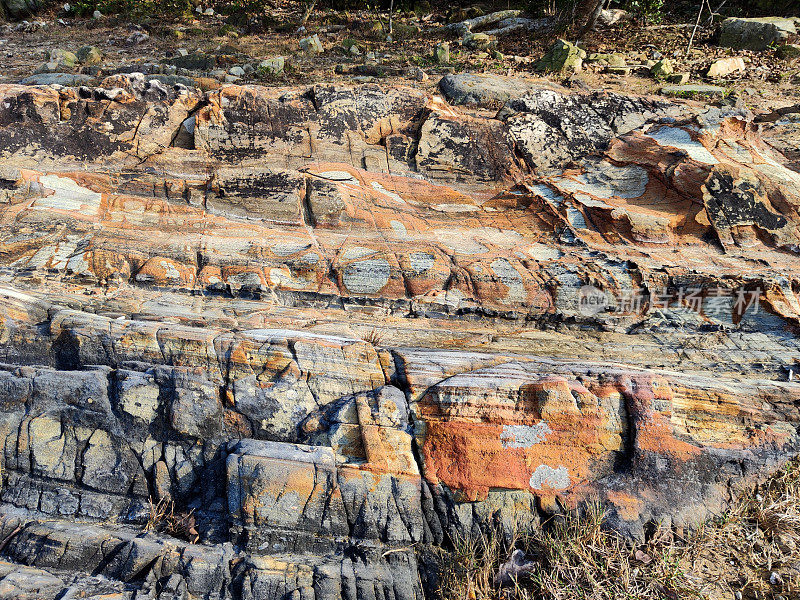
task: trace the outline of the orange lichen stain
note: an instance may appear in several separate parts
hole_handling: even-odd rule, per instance
[[[230,435],[242,438],[252,437],[253,433],[252,429],[246,417],[232,410],[226,409],[223,415],[223,422],[225,431]]]
[[[616,509],[618,515],[625,521],[635,521],[640,518],[643,505],[642,499],[621,491],[608,490],[606,494],[607,499],[613,504]]]
[[[164,257],[154,257],[145,262],[136,274],[135,279],[140,282],[164,286],[171,286],[178,285],[188,287],[192,287],[195,281],[196,269],[193,265],[185,265],[175,260]]]
[[[567,478],[569,485],[592,477],[593,459],[605,451],[604,437],[609,435],[598,415],[578,416],[566,414],[549,421],[550,430],[541,442],[533,443],[526,447],[504,447],[502,441],[504,425],[469,423],[461,421],[429,421],[421,448],[425,465],[424,476],[433,483],[442,483],[454,490],[460,490],[469,501],[485,498],[490,488],[502,488],[528,490],[538,494],[550,492],[549,484],[535,491],[531,486],[532,475],[543,466],[547,468],[543,477],[548,480],[547,473],[556,473]]]

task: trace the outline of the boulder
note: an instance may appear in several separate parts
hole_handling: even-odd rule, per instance
[[[600,13],[596,24],[601,27],[609,27],[630,21],[632,19],[632,15],[627,11],[620,9],[604,9]]]
[[[282,73],[284,70],[286,62],[285,58],[281,56],[277,56],[272,58],[264,60],[259,63],[259,69],[266,74],[275,75]]]
[[[450,50],[449,43],[445,42],[441,42],[434,46],[433,54],[433,58],[436,63],[441,64],[449,64],[450,60]]]
[[[500,75],[473,73],[446,74],[439,82],[439,88],[446,99],[452,104],[461,105],[477,104],[482,105],[495,105],[502,104],[513,98],[518,98],[535,89],[541,88],[542,84],[538,82],[529,81],[519,78],[512,78]]]
[[[795,19],[778,17],[746,18],[731,17],[724,20],[720,26],[719,45],[725,47],[741,50],[765,50],[775,43],[780,42],[797,33],[797,24]]]
[[[324,52],[324,48],[318,34],[313,34],[315,35],[299,39],[299,45],[301,50],[309,54],[320,54]]]
[[[186,54],[179,54],[171,58],[167,59],[166,64],[172,65],[178,68],[207,72],[216,68],[217,64],[217,56],[204,53],[188,53]]]
[[[484,33],[469,33],[464,36],[463,41],[464,45],[475,50],[486,50],[495,43],[495,40],[490,36]]]
[[[728,57],[730,58],[719,59],[713,62],[706,71],[706,76],[710,78],[718,78],[725,77],[734,73],[740,73],[745,71],[746,67],[744,61],[741,57]]]
[[[666,77],[667,82],[679,86],[687,84],[690,78],[690,73],[674,73]]]
[[[2,0],[0,3],[0,17],[4,14],[13,19],[18,19],[30,16],[36,13],[41,7],[41,3],[37,0]]]
[[[98,65],[102,63],[103,58],[103,54],[101,50],[95,46],[85,45],[77,50],[76,55],[77,59],[82,65],[89,66]]]
[[[55,49],[48,52],[48,62],[56,64],[61,68],[67,69],[77,67],[79,60],[75,53],[61,49]]]
[[[671,60],[667,58],[663,58],[651,67],[651,72],[653,76],[657,79],[666,79],[673,74],[674,68]]]
[[[585,51],[577,46],[563,40],[558,40],[539,61],[534,64],[534,69],[538,71],[565,72],[563,71],[580,71],[582,67],[583,61],[587,55]]]

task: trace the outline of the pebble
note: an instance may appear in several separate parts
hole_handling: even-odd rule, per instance
[[[150,36],[146,32],[140,31],[134,31],[126,40],[126,44],[130,46],[138,45],[148,40]]]

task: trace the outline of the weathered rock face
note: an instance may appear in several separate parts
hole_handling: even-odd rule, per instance
[[[738,18],[732,17],[724,20],[720,27],[719,42],[721,46],[737,49],[758,50],[766,50],[772,44],[785,40],[790,36],[797,34],[797,25],[798,19],[794,18],[769,17],[757,18]]]
[[[109,77],[100,89],[0,86],[0,437],[3,441],[0,539],[12,533],[0,569],[0,585],[21,597],[56,598],[71,590],[129,598],[422,598],[429,584],[424,549],[495,523],[510,529],[537,526],[541,518],[600,499],[617,529],[639,539],[652,522],[688,528],[722,508],[735,487],[763,477],[800,449],[800,386],[784,377],[797,358],[800,179],[743,113],[623,95],[533,89],[509,100],[494,117],[451,106],[413,89],[317,86],[307,90],[229,86],[206,93],[132,76]],[[141,532],[153,502],[169,498],[193,514],[198,540]]]

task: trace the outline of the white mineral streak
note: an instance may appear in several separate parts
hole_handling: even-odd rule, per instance
[[[546,489],[562,490],[570,486],[570,482],[569,473],[567,468],[563,466],[553,468],[547,465],[541,465],[535,469],[530,478],[529,482],[532,489],[540,491]]]

